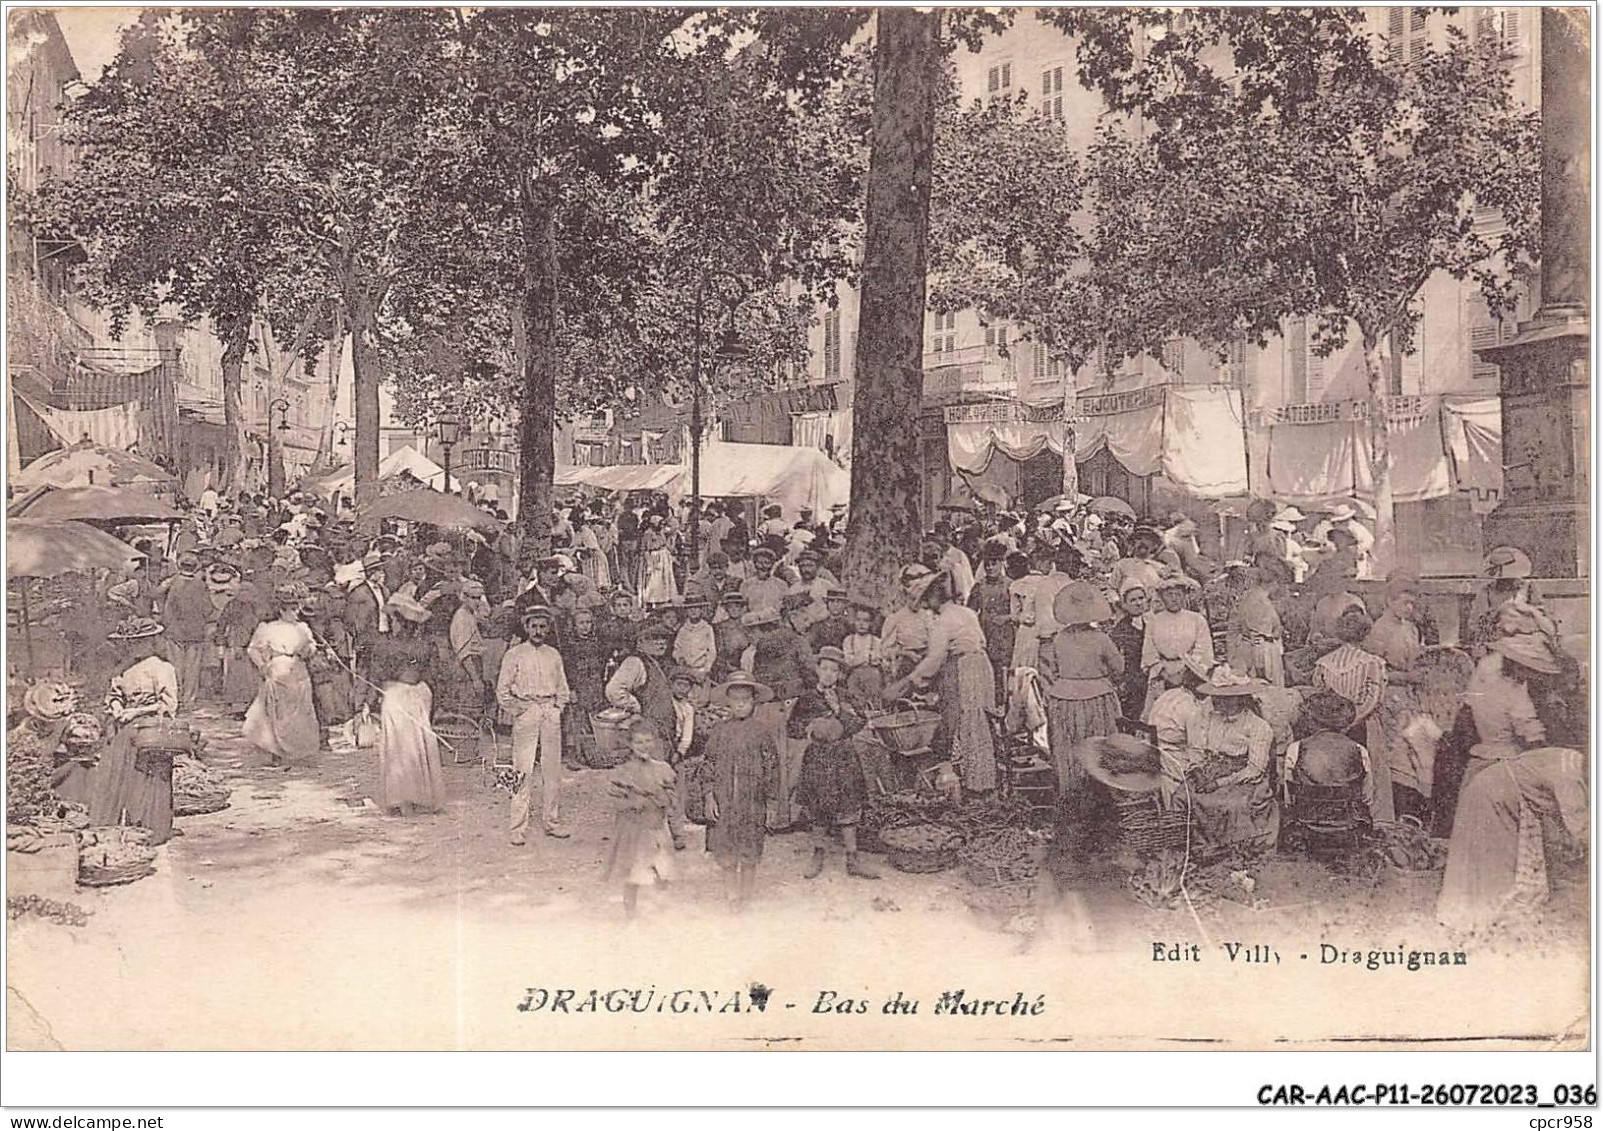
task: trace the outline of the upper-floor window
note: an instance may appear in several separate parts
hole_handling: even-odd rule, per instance
[[[1387,31],[1385,43],[1386,58],[1391,62],[1407,63],[1428,47],[1429,37],[1429,9],[1416,7],[1397,7],[1387,9]]]
[[[995,347],[1002,350],[1006,349],[1008,342],[1008,325],[1004,323],[995,323],[985,327],[985,344],[989,347]]]
[[[1041,78],[1041,112],[1046,116],[1058,121],[1064,120],[1063,99],[1063,89],[1064,67],[1060,64],[1055,64],[1043,70]]]
[[[1163,367],[1182,379],[1185,374],[1185,353],[1184,342],[1178,338],[1165,343],[1163,347],[1161,360]]]
[[[1535,17],[1537,10],[1510,8],[1488,7],[1473,9],[1473,29],[1475,37],[1478,41],[1492,40],[1500,44],[1505,53],[1512,55],[1518,54],[1525,50],[1530,21]]]
[[[987,93],[994,96],[1009,95],[1012,89],[1012,75],[1010,62],[1002,62],[989,68],[987,74]]]
[[[956,311],[945,313],[936,313],[934,317],[934,334],[931,340],[930,352],[935,355],[950,354],[956,350]]]

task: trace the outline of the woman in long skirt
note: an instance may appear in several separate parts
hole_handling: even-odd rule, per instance
[[[662,515],[652,515],[641,537],[641,557],[639,569],[638,590],[642,603],[648,606],[667,604],[679,595],[674,569],[673,554],[663,527]]]
[[[950,757],[967,793],[984,795],[997,787],[997,770],[994,746],[987,712],[995,707],[995,681],[977,614],[952,600],[946,574],[932,574],[914,579],[907,587],[915,605],[934,610],[928,653],[907,676],[890,684],[885,691],[887,699],[902,699],[909,686],[938,681],[940,709],[949,743]]]
[[[1077,746],[1088,739],[1116,734],[1121,711],[1116,682],[1124,672],[1124,656],[1108,635],[1093,626],[1112,620],[1112,610],[1099,591],[1087,582],[1075,581],[1062,588],[1053,602],[1053,622],[1063,627],[1041,653],[1042,673],[1049,677],[1047,704],[1050,745],[1058,777],[1060,793],[1066,795],[1084,786],[1087,779],[1084,767],[1074,753]]]
[[[585,512],[575,507],[571,514],[574,530],[573,542],[578,553],[580,569],[596,591],[611,589],[611,571],[609,561],[596,531]]]
[[[418,812],[437,812],[443,805],[444,790],[438,739],[431,726],[432,690],[424,678],[431,650],[419,642],[392,645],[381,657],[381,683],[378,802],[385,812],[398,811],[403,817]]]
[[[163,843],[172,836],[172,751],[136,748],[135,739],[141,719],[173,719],[177,710],[177,670],[158,654],[161,627],[147,618],[135,617],[123,622],[106,639],[123,644],[120,663],[124,670],[112,680],[107,699],[108,712],[116,730],[91,775],[89,786],[90,821],[96,826],[136,825],[151,831],[153,843]]]
[[[279,610],[277,619],[258,625],[247,651],[263,678],[260,689],[245,717],[243,735],[268,755],[270,764],[282,766],[311,760],[319,749],[320,731],[307,663],[315,648],[311,632],[299,615],[308,594],[303,584],[290,582],[274,590]]]

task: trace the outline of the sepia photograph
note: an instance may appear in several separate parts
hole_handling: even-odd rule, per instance
[[[1591,678],[1592,11],[1591,7],[97,7],[9,5],[6,14],[6,1049],[25,1052],[758,1051],[1592,1050]],[[1596,1105],[1531,1070],[1452,1105]],[[1432,1104],[1403,1057],[1387,1094],[1349,1102]],[[1237,1104],[1301,1103],[1254,1085]],[[776,1103],[828,1103],[801,1081]]]

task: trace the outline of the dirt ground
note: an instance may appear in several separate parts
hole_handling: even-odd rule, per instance
[[[75,901],[93,913],[83,928],[25,917],[9,923],[8,1005],[12,1047],[86,1049],[741,1048],[775,1046],[846,1048],[1164,1047],[1201,1040],[1261,1048],[1357,1040],[1484,1038],[1566,1044],[1586,1038],[1588,903],[1584,873],[1561,877],[1550,905],[1524,928],[1483,939],[1447,939],[1431,920],[1439,872],[1344,876],[1308,859],[1273,857],[1254,870],[1254,887],[1161,910],[1144,906],[1118,886],[1085,893],[1083,909],[1057,898],[1009,928],[968,908],[962,870],[909,876],[878,862],[880,881],[847,878],[837,850],[820,880],[802,878],[812,847],[805,833],[770,837],[753,909],[737,917],[724,904],[722,878],[694,829],[672,886],[649,894],[635,923],[623,922],[620,892],[602,878],[612,823],[603,771],[565,772],[562,790],[572,839],[537,837],[520,849],[506,842],[507,799],[476,765],[446,765],[446,811],[404,820],[375,810],[376,752],[323,753],[315,765],[288,772],[268,768],[230,720],[208,717],[206,757],[234,786],[229,809],[178,821],[182,834],[160,850],[157,875],[117,889],[80,889]],[[1423,968],[1326,961],[1322,943],[1343,951],[1464,950],[1468,968]],[[966,998],[1005,1002],[1002,1019],[934,1010],[942,994],[962,989]],[[560,1011],[553,995],[565,987],[576,993]],[[919,1000],[916,1015],[886,1003]]]

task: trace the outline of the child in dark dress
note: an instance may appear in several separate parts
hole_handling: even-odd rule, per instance
[[[757,703],[771,700],[772,690],[739,671],[715,692],[714,705],[728,708],[730,717],[710,730],[705,753],[711,770],[706,779],[707,849],[725,872],[728,897],[736,910],[743,910],[750,902],[767,833],[769,800],[778,790],[778,750],[773,726],[753,716]]]

